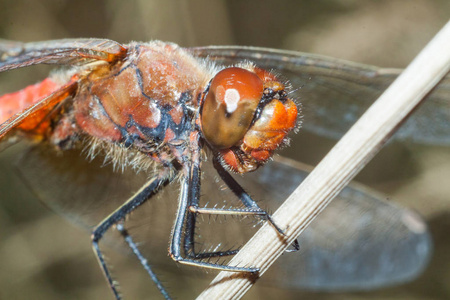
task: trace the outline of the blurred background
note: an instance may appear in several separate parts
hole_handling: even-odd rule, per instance
[[[310,52],[382,67],[404,68],[447,21],[450,15],[450,2],[446,0],[382,0],[378,1],[362,0],[307,1],[289,0],[267,1],[193,1],[138,1],[101,0],[97,1],[74,1],[58,0],[12,1],[0,0],[0,38],[23,41],[34,41],[65,38],[88,37],[108,38],[123,43],[156,39],[174,42],[186,47],[208,45],[249,45]],[[112,299],[91,249],[89,233],[71,224],[42,205],[11,170],[11,163],[17,155],[13,150],[0,153],[0,299]],[[381,299],[450,299],[450,238],[447,233],[450,225],[450,153],[449,148],[396,142],[387,145],[358,176],[356,180],[387,195],[386,197],[418,211],[428,221],[435,245],[435,253],[429,267],[420,278],[411,283],[376,291],[352,293],[322,293],[302,292],[256,285],[243,299],[260,299],[263,295],[269,299]],[[134,259],[112,254],[114,258],[114,269],[120,271],[127,280],[123,282],[125,299],[161,299],[144,273],[138,272]],[[291,146],[282,154],[312,165],[317,164],[335,142],[300,132]],[[44,67],[18,73],[0,74],[0,94],[16,90],[44,77],[49,69]],[[200,288],[187,289],[179,298],[192,298],[208,284],[207,279]],[[184,286],[183,279],[165,278],[169,287]],[[161,243],[167,246],[168,238]]]

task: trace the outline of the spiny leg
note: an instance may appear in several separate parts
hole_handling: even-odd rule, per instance
[[[192,259],[202,259],[216,257],[222,257],[227,256],[234,255],[240,250],[238,249],[229,250],[223,251],[205,252],[197,253],[195,250],[195,231],[197,219],[197,212],[189,210],[188,209],[185,224],[185,231],[183,245],[184,250],[186,256]],[[194,197],[191,201],[189,208],[194,207],[198,207],[199,201],[199,197]],[[198,185],[198,190],[200,187],[200,179]]]
[[[196,258],[195,245],[194,237],[197,219],[195,214],[187,212],[185,229],[185,233],[183,242],[183,246],[186,257],[187,256],[191,258]]]
[[[280,234],[284,236],[284,232],[275,224],[268,213],[257,205],[257,203],[251,197],[218,162],[214,159],[214,166],[222,179],[243,204],[246,208],[225,209],[215,208],[198,208],[199,200],[194,198],[188,208],[186,224],[186,232],[184,240],[184,245],[185,253],[191,258],[201,259],[206,258],[227,256],[236,254],[239,250],[239,249],[212,252],[196,253],[194,247],[194,234],[196,218],[196,214],[235,215],[240,215],[245,216],[250,215],[259,216],[269,221],[269,222]],[[286,251],[289,252],[294,252],[299,250],[299,245],[297,240],[295,240],[292,245],[293,249]]]
[[[205,252],[197,253],[195,250],[195,230],[197,218],[197,211],[192,211],[191,208],[194,207],[198,207],[198,199],[193,199],[188,211],[185,213],[187,213],[185,229],[185,233],[184,237],[183,246],[186,256],[193,259],[202,259],[216,257],[221,257],[234,255],[240,250],[238,249],[229,250],[223,251]]]
[[[206,252],[196,253],[194,248],[195,244],[194,233],[196,218],[195,218],[197,214],[234,215],[239,215],[246,216],[250,215],[261,216],[266,216],[265,212],[261,213],[261,211],[255,211],[248,209],[228,209],[206,208],[199,208],[196,206],[190,205],[188,213],[187,211],[188,217],[191,216],[193,217],[187,219],[186,223],[186,227],[184,243],[185,254],[191,258],[200,259],[229,256],[234,255],[238,253],[240,249],[235,249],[222,251]],[[293,252],[298,251],[299,248],[297,240],[294,241],[292,250],[287,250],[287,252]]]
[[[147,261],[142,255],[134,242],[119,222],[123,221],[127,215],[137,208],[154,195],[156,194],[159,186],[167,184],[169,180],[156,177],[148,182],[134,195],[115,211],[106,218],[93,230],[92,237],[92,243],[94,251],[105,276],[116,299],[119,300],[121,299],[117,284],[113,279],[105,261],[104,257],[99,247],[99,242],[107,231],[110,228],[115,225],[119,225],[118,228],[125,240],[131,248],[149,274],[152,279],[155,283],[160,291],[166,299],[170,299],[170,298],[166,290],[162,287],[161,282],[157,279]]]
[[[116,227],[119,232],[120,232],[122,236],[139,260],[141,264],[147,272],[153,281],[156,285],[161,294],[163,295],[165,299],[169,300],[171,299],[167,292],[148,263],[147,259],[144,257],[138,248],[137,245],[124,227],[122,223],[118,223]]]
[[[289,253],[292,252],[296,252],[300,250],[300,246],[298,241],[296,238],[293,243],[291,245],[293,249],[287,249],[284,251]]]
[[[206,258],[227,256],[236,254],[240,249],[237,249],[222,251],[198,253],[195,252],[194,234],[197,214],[234,215],[239,215],[243,216],[252,215],[259,216],[269,221],[269,222],[280,234],[284,236],[284,232],[273,222],[269,214],[258,206],[257,204],[250,196],[215,159],[214,162],[214,166],[222,179],[243,204],[246,208],[225,209],[215,208],[199,208],[199,199],[193,198],[187,213],[184,241],[184,245],[185,253],[191,258],[201,259]],[[293,249],[296,249],[295,244]],[[201,185],[199,181],[198,186]]]
[[[198,213],[233,214],[249,214],[258,215],[266,219],[269,223],[272,226],[278,231],[280,235],[285,236],[284,231],[275,224],[271,217],[266,211],[259,207],[257,203],[251,197],[239,184],[222,166],[215,158],[214,162],[214,166],[217,171],[219,175],[226,184],[238,198],[244,206],[248,207],[248,210],[243,209],[225,210],[219,210],[215,209],[211,212],[206,209],[201,208],[197,208]],[[285,252],[297,252],[300,248],[297,238],[292,244],[293,250],[288,250]],[[191,208],[191,210],[195,210],[195,208]]]
[[[228,266],[219,264],[200,261],[198,258],[186,258],[181,255],[182,241],[183,241],[185,245],[184,249],[190,249],[189,245],[193,246],[193,240],[195,224],[195,218],[186,218],[190,213],[187,208],[193,206],[198,206],[200,194],[200,162],[198,140],[191,141],[190,148],[191,158],[189,164],[184,165],[184,177],[181,184],[181,189],[179,197],[179,204],[176,218],[169,249],[170,256],[176,261],[184,264],[220,270],[236,272],[248,272],[255,273],[260,270],[257,268],[253,268],[232,266]],[[188,231],[183,240],[183,228],[187,228]]]
[[[251,197],[239,184],[223,167],[215,158],[214,160],[214,167],[222,179],[225,183],[230,189],[238,198],[241,202],[248,210],[242,209],[231,209],[229,214],[233,214],[234,211],[236,215],[237,214],[245,214],[246,210],[250,214],[258,215],[267,220],[281,235],[285,235],[282,229],[277,226],[273,221],[270,215],[266,211],[259,207],[257,203]],[[223,214],[226,212],[215,212],[218,213]]]

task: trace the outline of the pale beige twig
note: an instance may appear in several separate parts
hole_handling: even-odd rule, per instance
[[[286,231],[287,236],[283,239],[272,227],[265,224],[231,261],[230,265],[259,267],[261,276],[293,241],[366,164],[378,151],[399,125],[418,104],[423,98],[450,70],[450,21],[422,51],[397,79],[367,111],[326,156],[314,170],[275,213],[273,217],[275,223]],[[254,283],[254,278],[250,278],[238,273],[221,272],[197,299],[240,299]]]

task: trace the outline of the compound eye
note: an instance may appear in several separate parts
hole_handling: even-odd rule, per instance
[[[217,149],[224,149],[237,145],[244,136],[248,129],[252,121],[258,105],[263,95],[263,81],[254,73],[244,69],[235,67],[231,67],[223,70],[216,74],[211,83],[210,88],[202,103],[201,116],[202,131],[205,138],[209,144]]]

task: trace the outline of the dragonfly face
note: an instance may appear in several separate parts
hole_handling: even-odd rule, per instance
[[[153,170],[155,176],[150,180],[146,180],[138,191],[108,217],[99,223],[93,231],[93,241],[95,252],[115,294],[119,298],[98,243],[111,225],[118,225],[119,232],[131,248],[136,247],[124,220],[129,213],[155,194],[158,188],[167,184],[175,174],[181,174],[180,204],[169,250],[173,259],[187,264],[232,271],[255,272],[252,268],[227,267],[206,262],[201,259],[234,254],[236,250],[216,251],[201,253],[195,252],[194,235],[196,216],[203,213],[254,215],[270,220],[270,216],[255,203],[226,170],[242,173],[256,169],[270,158],[276,148],[285,143],[287,133],[296,126],[297,108],[283,84],[272,74],[258,67],[276,67],[283,73],[299,75],[290,81],[315,76],[314,84],[304,83],[298,93],[306,98],[315,86],[324,87],[332,94],[339,90],[337,81],[360,87],[360,92],[372,96],[379,92],[378,85],[385,85],[396,76],[392,73],[387,75],[369,67],[338,64],[323,58],[256,48],[209,47],[182,50],[171,44],[155,42],[150,50],[139,44],[122,45],[106,40],[64,40],[51,42],[24,44],[4,44],[0,71],[39,63],[82,64],[81,71],[69,74],[63,81],[52,81],[45,89],[47,98],[36,96],[42,86],[0,98],[0,109],[18,101],[20,95],[24,95],[26,106],[9,108],[9,119],[3,118],[0,134],[6,137],[15,131],[21,131],[42,139],[48,136],[50,142],[62,150],[70,149],[86,141],[80,131],[87,136],[92,156],[106,149],[106,157],[119,166],[130,165],[138,169]],[[211,209],[200,207],[201,149],[204,145],[210,147],[216,156],[215,168],[223,182],[242,203],[244,208],[232,209]],[[429,241],[425,228],[407,239],[401,249],[427,249],[416,256],[403,255],[416,261],[412,273],[417,273],[423,266],[429,254]],[[235,67],[206,69],[200,57],[207,57],[222,64],[234,63]],[[325,105],[317,109],[316,116],[323,119],[331,119]],[[412,231],[406,223],[397,221],[396,225],[405,237]],[[340,134],[345,126],[340,126],[330,128]],[[150,267],[144,258],[138,258],[145,267]],[[255,60],[256,67],[242,59]],[[364,75],[375,79],[367,84]],[[311,127],[320,132],[320,127],[313,123]],[[390,207],[399,214],[403,209]],[[164,290],[160,289],[165,297],[169,296]],[[295,174],[294,169],[284,174]],[[193,53],[193,58],[183,51]],[[318,89],[318,95],[326,93]],[[355,215],[363,214],[360,209]],[[341,108],[336,113],[338,119]]]

